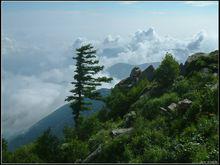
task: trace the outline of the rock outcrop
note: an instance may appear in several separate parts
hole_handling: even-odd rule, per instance
[[[153,65],[150,65],[149,67],[144,70],[141,74],[140,79],[142,79],[146,78],[150,81],[152,81],[154,77],[155,73],[155,69],[154,69]]]
[[[171,103],[168,107],[167,105],[167,109],[163,107],[161,107],[159,108],[163,111],[161,112],[169,113],[176,112],[174,111],[179,110],[183,112],[189,108],[192,103],[192,101],[188,99],[183,99],[185,100],[182,100],[177,103]]]
[[[176,109],[178,105],[176,103],[172,103],[167,107],[170,111],[174,111],[175,109],[175,107]]]
[[[131,72],[129,77],[120,81],[116,86],[123,88],[130,88],[134,86],[138,81],[140,77],[141,73],[141,69],[138,67],[134,67]]]
[[[141,73],[141,69],[138,67],[134,67],[131,72],[130,74],[130,78],[135,79],[139,80],[137,79],[140,77]]]
[[[200,57],[204,56],[208,56],[209,54],[204,53],[201,52],[193,54],[187,58],[186,63],[191,63],[191,62],[196,60]]]
[[[183,110],[185,110],[189,108],[192,103],[192,101],[187,99],[185,99],[183,100],[178,102],[178,109]]]
[[[110,134],[112,137],[117,137],[115,136],[123,135],[129,133],[133,130],[132,126],[131,128],[122,128],[116,129],[111,131]]]
[[[140,68],[139,67],[135,67],[132,69],[129,77],[120,81],[116,86],[123,88],[128,88],[128,89],[132,87],[140,80],[145,78],[150,81],[152,80],[154,76],[155,70],[153,66],[154,65],[151,65],[142,72]]]

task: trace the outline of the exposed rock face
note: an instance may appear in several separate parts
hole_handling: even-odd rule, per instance
[[[141,79],[147,78],[150,82],[153,78],[155,73],[155,69],[154,69],[153,65],[150,65],[149,67],[142,72],[141,73],[141,69],[139,67],[135,67],[132,69],[129,77],[120,81],[117,85],[118,86],[124,88],[130,88],[132,87]]]
[[[177,108],[177,104],[175,103],[171,103],[167,108],[172,111],[176,110],[174,109]]]
[[[141,69],[138,67],[134,67],[131,72],[130,75],[131,76],[127,78],[120,81],[117,85],[118,86],[124,88],[130,88],[134,86],[138,81],[140,77],[141,73]]]
[[[125,122],[125,126],[126,128],[131,127],[136,117],[136,115],[135,111],[132,111],[130,112],[124,116]]]
[[[150,81],[152,81],[154,77],[155,74],[155,70],[153,66],[151,64],[149,67],[144,70],[141,74],[140,79],[142,79],[146,78]]]
[[[119,128],[121,129],[116,129],[111,131],[110,135],[113,137],[114,137],[125,134],[129,133],[134,129],[132,128]]]
[[[141,69],[138,67],[134,67],[131,72],[130,75],[130,77],[136,79],[134,78],[139,78],[141,74]]]
[[[178,102],[178,109],[183,110],[185,110],[189,108],[192,103],[192,101],[187,99],[185,99],[183,100]]]
[[[190,106],[192,103],[192,101],[188,99],[185,99],[180,101],[176,104],[177,103],[172,103],[166,108],[168,109],[166,109],[162,107],[159,108],[162,110],[162,112],[169,113],[174,112],[176,110],[182,110],[180,111],[185,110],[187,110]]]
[[[196,53],[192,55],[187,58],[186,63],[191,63],[193,61],[197,60],[199,57],[204,56],[208,56],[208,54],[204,53]]]

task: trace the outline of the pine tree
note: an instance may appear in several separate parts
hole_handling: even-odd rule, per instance
[[[90,44],[86,44],[88,45],[81,46],[80,48],[76,49],[76,57],[72,58],[76,60],[76,68],[74,72],[76,73],[74,76],[75,81],[71,82],[72,85],[73,83],[75,88],[70,91],[73,94],[65,99],[65,101],[71,102],[70,107],[72,108],[74,117],[75,125],[76,129],[78,127],[79,121],[80,112],[84,110],[87,110],[92,109],[88,106],[91,105],[91,102],[86,101],[82,98],[99,99],[101,98],[99,93],[96,91],[96,87],[101,85],[102,82],[109,82],[113,79],[112,78],[102,77],[94,78],[94,75],[103,70],[105,66],[100,66],[98,65],[99,61],[97,60],[96,59],[96,51],[92,45]]]

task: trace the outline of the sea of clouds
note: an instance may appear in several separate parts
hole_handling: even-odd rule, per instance
[[[194,35],[184,39],[177,39],[170,36],[159,36],[152,27],[146,30],[139,30],[126,39],[119,36],[108,36],[102,40],[97,40],[93,41],[80,37],[75,39],[74,42],[63,46],[59,45],[55,46],[44,44],[38,44],[31,42],[26,42],[22,40],[17,40],[12,37],[4,36],[2,38],[2,112],[3,136],[8,138],[27,129],[42,118],[51,113],[58,107],[66,103],[64,101],[69,94],[71,87],[70,81],[72,80],[74,72],[74,63],[72,59],[74,55],[74,49],[77,48],[83,44],[91,43],[98,49],[97,54],[101,64],[107,68],[119,62],[127,63],[136,65],[138,64],[154,62],[160,62],[163,58],[166,52],[172,53],[179,62],[184,62],[189,55],[199,51],[208,52],[212,51],[217,48],[217,40],[208,37],[205,31],[201,31]],[[105,84],[101,87],[105,87],[109,88],[115,85],[120,80],[114,79],[111,84]],[[98,75],[103,75],[110,76],[104,71]]]

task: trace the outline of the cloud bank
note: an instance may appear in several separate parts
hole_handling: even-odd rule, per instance
[[[170,36],[160,36],[153,27],[146,30],[139,30],[128,38],[124,38],[120,36],[107,35],[103,40],[89,40],[83,37],[80,37],[74,40],[72,44],[61,46],[52,46],[43,44],[39,45],[30,42],[18,41],[11,37],[3,36],[2,43],[3,74],[2,75],[2,113],[3,135],[6,137],[10,137],[27,129],[39,120],[52,112],[58,107],[65,103],[64,100],[69,93],[71,86],[70,81],[72,80],[74,68],[72,58],[74,49],[84,44],[91,42],[98,50],[97,54],[101,64],[107,68],[114,64],[121,62],[133,64],[138,64],[154,62],[160,62],[164,56],[166,52],[172,53],[179,62],[184,62],[189,55],[195,52],[202,51],[208,52],[217,48],[217,41],[209,38],[205,31],[200,31],[193,36],[191,36],[183,40],[174,38]],[[120,80],[115,79],[111,84],[105,84],[101,87],[111,87]],[[99,74],[109,76],[109,75],[105,71]]]
[[[97,41],[93,44],[99,49],[98,54],[101,63],[108,67],[116,63],[121,62],[128,63],[136,65],[143,63],[160,62],[164,56],[166,52],[172,53],[179,62],[185,62],[185,61],[189,55],[199,51],[203,51],[207,52],[217,48],[217,42],[210,44],[207,42],[210,40],[207,36],[206,31],[202,30],[195,34],[195,35],[185,39],[177,39],[170,36],[161,36],[152,28],[145,30],[139,30],[133,34],[130,38],[126,40],[119,36],[114,36],[116,37],[110,35],[106,37],[103,41]],[[89,41],[85,39],[80,38],[75,40],[74,45],[82,45],[89,42],[93,42],[94,41]]]
[[[216,1],[187,1],[183,3],[185,3],[185,4],[198,7],[204,7],[214,5],[218,4],[217,3]]]

